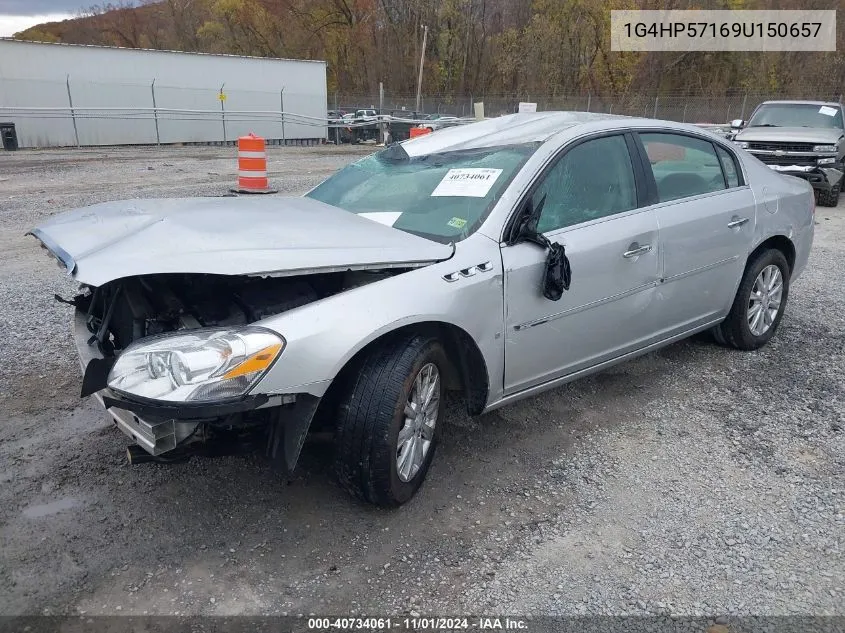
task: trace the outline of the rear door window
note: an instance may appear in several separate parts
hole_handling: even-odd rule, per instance
[[[645,148],[657,187],[659,202],[665,202],[726,189],[727,185],[723,167],[711,142],[702,139],[678,134],[664,133],[640,133],[639,136]]]

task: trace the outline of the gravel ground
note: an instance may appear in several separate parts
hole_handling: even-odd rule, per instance
[[[390,512],[358,504],[342,493],[327,474],[331,447],[317,443],[307,445],[296,477],[281,479],[256,455],[193,461],[180,465],[125,466],[125,441],[95,404],[78,400],[79,374],[68,332],[69,310],[52,300],[53,293],[70,294],[74,287],[24,232],[52,213],[94,202],[131,197],[223,195],[235,180],[233,149],[191,147],[17,152],[0,155],[0,322],[5,324],[0,368],[0,613],[178,614],[379,613],[647,614],[720,615],[845,614],[845,430],[845,207],[817,210],[816,242],[807,271],[793,286],[787,313],[772,344],[757,353],[730,352],[699,336],[578,382],[472,420],[452,409],[429,480],[411,504]],[[269,148],[271,181],[284,192],[300,193],[367,149],[321,148]]]

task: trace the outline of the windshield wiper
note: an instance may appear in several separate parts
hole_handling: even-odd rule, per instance
[[[766,124],[749,125],[748,127],[780,127],[779,125],[768,123],[764,123]]]

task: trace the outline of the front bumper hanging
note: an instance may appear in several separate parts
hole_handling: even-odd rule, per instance
[[[106,409],[118,428],[149,454],[158,456],[173,450],[196,433],[201,424],[215,422],[235,415],[263,409],[268,410],[268,440],[266,450],[268,457],[289,472],[294,469],[302,446],[321,398],[306,394],[251,394],[236,400],[217,403],[184,404],[133,400],[113,391],[107,385],[107,376],[115,360],[103,358],[96,346],[89,344],[91,336],[86,324],[85,313],[77,309],[74,321],[74,338],[83,370],[82,397],[93,395]]]

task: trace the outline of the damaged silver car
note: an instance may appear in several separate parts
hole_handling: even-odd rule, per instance
[[[778,174],[725,140],[689,125],[584,113],[524,113],[483,121],[396,144],[347,166],[302,197],[162,199],[104,203],[58,215],[31,232],[82,287],[73,299],[75,339],[83,369],[82,395],[96,395],[133,444],[129,456],[164,461],[258,448],[283,469],[293,470],[308,432],[331,431],[335,445],[335,472],[341,485],[360,498],[379,505],[398,505],[410,499],[424,480],[437,444],[447,391],[462,393],[468,413],[475,416],[708,329],[720,343],[744,350],[758,349],[774,335],[785,309],[790,285],[806,265],[813,237],[814,196],[808,182]]]

